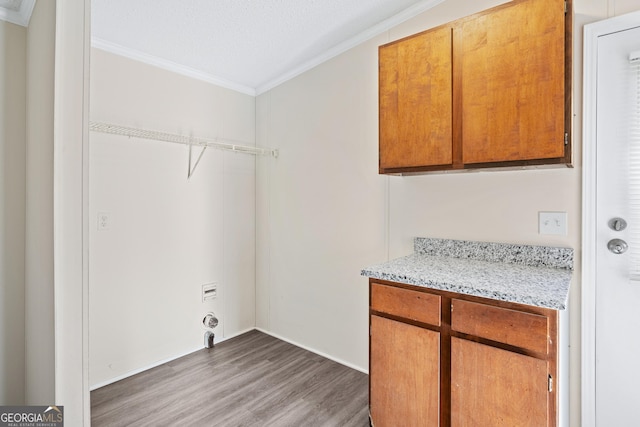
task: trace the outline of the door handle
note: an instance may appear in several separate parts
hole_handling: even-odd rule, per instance
[[[624,240],[618,239],[613,239],[608,242],[607,246],[609,250],[610,251],[615,254],[622,254],[627,251],[628,247],[628,245]]]

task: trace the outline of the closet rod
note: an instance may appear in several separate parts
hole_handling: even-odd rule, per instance
[[[237,144],[231,141],[227,142],[220,138],[210,139],[198,137],[192,137],[181,135],[135,128],[105,123],[91,121],[89,125],[89,130],[95,132],[133,137],[175,143],[190,146],[208,147],[218,149],[256,155],[270,155],[274,157],[278,156],[278,149],[261,148],[252,146]]]

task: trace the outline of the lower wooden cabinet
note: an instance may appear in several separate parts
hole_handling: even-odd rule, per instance
[[[451,426],[466,427],[489,426],[502,426],[539,427],[548,425],[548,370],[547,361],[463,339],[452,337],[451,345]]]
[[[373,427],[399,426],[470,427],[492,426],[518,426],[553,427],[557,425],[557,391],[558,311],[400,284],[370,280],[370,284],[370,412]]]
[[[430,427],[439,427],[440,359],[440,333],[379,316],[371,315],[371,358],[373,362],[370,371],[370,407],[372,419],[375,426],[387,426],[410,425]],[[408,424],[398,422],[406,419]]]

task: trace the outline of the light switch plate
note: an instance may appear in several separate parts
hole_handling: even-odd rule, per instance
[[[544,235],[567,235],[567,212],[539,212],[539,234]]]

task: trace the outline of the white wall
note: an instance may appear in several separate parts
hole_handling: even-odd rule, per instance
[[[482,215],[486,193],[491,191],[484,182],[509,180],[505,174],[432,175],[425,177],[387,177],[378,175],[377,45],[500,3],[496,1],[474,2],[448,1],[443,5],[357,47],[258,97],[258,144],[278,147],[282,155],[275,161],[259,161],[258,166],[258,225],[257,326],[363,370],[368,369],[368,296],[367,279],[359,275],[360,269],[368,265],[410,253],[414,236],[483,238],[489,240],[523,241],[523,236],[492,232],[485,227],[480,234],[469,220],[470,212],[466,191],[471,189],[483,204],[475,212]],[[511,228],[519,229],[524,206],[517,204]],[[514,185],[493,198],[508,198],[518,186]],[[529,242],[536,239],[526,235]]]
[[[2,351],[0,355],[0,404],[51,404],[54,399],[53,380],[54,376],[53,279],[53,240],[52,219],[53,187],[52,182],[53,154],[53,73],[55,2],[37,2],[28,28],[0,21],[0,66],[3,78],[0,82],[0,162],[2,166],[0,176],[0,254],[1,300],[0,331]]]
[[[26,144],[26,241],[25,264],[25,374],[25,403],[31,405],[48,405],[54,402],[54,315],[53,292],[53,122],[55,15],[55,1],[40,1],[35,4],[27,32],[27,115]]]
[[[576,14],[590,16],[599,20],[604,18],[617,16],[634,11],[638,10],[640,7],[637,0],[574,0],[574,10]]]
[[[25,212],[25,174],[26,92],[26,51],[27,33],[26,28],[2,21],[0,21],[0,405],[18,405],[24,403],[24,386],[25,364],[24,340],[25,326],[24,314],[25,294],[24,288]]]
[[[295,253],[290,247],[294,243],[290,238],[277,244],[271,240],[272,236],[276,236],[280,233],[287,233],[287,227],[275,218],[272,212],[292,212],[288,208],[300,208],[301,203],[293,203],[289,200],[280,200],[275,197],[275,185],[277,180],[283,180],[282,176],[293,171],[293,165],[298,158],[311,157],[321,152],[319,148],[309,154],[292,160],[284,164],[285,168],[277,169],[278,162],[269,163],[261,161],[257,182],[259,189],[257,196],[259,226],[257,230],[259,254],[257,261],[258,275],[258,288],[259,302],[256,312],[258,316],[257,324],[265,328],[270,328],[272,323],[275,327],[283,323],[280,318],[287,318],[286,322],[291,323],[291,313],[282,313],[274,322],[270,303],[274,300],[286,301],[290,307],[298,302],[303,302],[299,295],[280,295],[274,292],[280,288],[286,292],[291,290],[295,278],[290,277],[287,267],[296,263],[295,259],[286,261],[290,265],[272,263],[272,257],[280,256],[277,251],[285,248],[286,256]],[[337,227],[335,232],[328,236],[317,233],[315,237],[304,236],[300,241],[299,252],[303,254],[301,262],[314,266],[313,272],[304,270],[305,278],[313,274],[342,279],[342,283],[347,281],[351,287],[354,281],[359,293],[362,285],[366,286],[366,282],[356,274],[348,277],[333,271],[329,274],[321,269],[326,267],[326,261],[332,261],[331,251],[340,249],[340,256],[346,254],[340,248],[344,241],[337,236],[342,232],[347,231],[346,242],[349,249],[357,247],[357,251],[349,254],[349,260],[337,260],[350,265],[346,268],[351,272],[360,268],[363,260],[353,258],[364,258],[365,264],[380,261],[379,255],[383,255],[391,250],[389,243],[383,243],[391,240],[380,236],[389,234],[389,226],[382,226],[382,231],[377,227],[369,225],[363,228],[371,228],[366,232],[361,232],[361,225],[357,225],[356,238],[363,238],[362,245],[357,245],[353,235],[347,232],[352,228],[343,225],[345,221],[341,221],[341,227]],[[379,192],[387,193],[386,187],[390,178],[370,178],[375,172],[375,166],[370,166],[372,155],[368,148],[356,156],[350,155],[348,160],[359,165],[354,171],[359,171],[352,173],[343,171],[342,177],[354,178],[367,183],[363,185],[353,184],[358,194],[367,194],[357,200],[368,199],[365,205],[368,217],[363,220],[375,223],[381,222],[385,225],[391,213],[385,214],[379,213],[390,209],[390,195],[380,198]],[[276,127],[271,124],[270,115],[286,117],[286,113],[272,110],[280,110],[280,102],[276,99],[275,105],[270,104],[273,91],[258,98],[257,102],[258,118],[257,122],[258,136],[261,144],[272,146],[286,147],[295,145],[295,141],[290,138],[280,139],[282,135],[287,136],[286,124],[278,123]],[[354,297],[341,292],[341,286],[336,287],[328,280],[330,291],[339,291],[331,297],[341,306],[352,306],[354,310],[349,310],[346,316],[336,322],[349,329],[346,334],[353,338],[353,333],[359,334],[366,333],[360,325],[366,325],[366,320],[361,321],[354,329],[348,322],[354,319],[359,319],[366,315],[366,305],[362,303],[361,296]],[[601,19],[607,16],[613,16],[614,13],[610,12],[611,5],[629,5],[630,10],[636,9],[635,0],[581,0],[576,3],[576,12],[585,14],[590,19]],[[312,217],[308,218],[308,223],[312,225],[317,223],[323,226],[323,230],[331,228],[331,224],[323,223],[322,214],[328,211],[336,216],[336,211],[345,212],[353,217],[357,217],[359,213],[366,214],[361,210],[357,210],[354,214],[349,211],[354,208],[355,203],[349,203],[342,207],[330,209],[324,206],[324,210]],[[315,345],[321,340],[326,343],[326,336],[336,331],[335,327],[323,330],[315,318],[307,334],[303,334],[306,342]],[[326,183],[308,187],[313,190],[322,189],[324,194],[334,192],[339,196],[350,193],[350,191],[342,191],[341,186],[345,184],[344,180],[334,179],[330,173],[325,177]],[[56,328],[56,336],[63,338],[65,344],[69,342],[75,343],[81,339],[79,329],[66,322]],[[369,122],[377,120],[367,112],[367,123],[358,123],[348,126],[357,133],[368,134],[375,131],[376,125]],[[355,91],[360,93],[358,100],[371,101],[373,95],[366,93],[362,94],[362,85],[360,79],[370,80],[368,73],[376,72],[367,68],[365,76],[358,76],[352,83],[356,85]],[[363,348],[362,341],[356,340],[348,344],[352,348],[345,351],[350,354],[349,360],[365,360],[364,356],[360,356]],[[333,116],[332,110],[337,110],[336,115],[346,112],[339,104],[350,100],[336,93],[334,97],[336,101],[323,112],[329,117]],[[338,81],[344,70],[334,68],[330,65],[335,63],[337,59],[321,67],[323,71],[312,70],[312,73],[327,73],[327,80],[332,73]],[[56,384],[56,390],[66,392],[70,396],[77,392],[78,382],[66,382],[59,387]],[[330,170],[330,166],[311,161],[305,158],[305,165],[311,170],[322,167]],[[447,11],[441,8],[440,13],[448,13],[448,17],[442,21],[457,18],[457,10],[466,10],[454,8]],[[357,48],[354,52],[364,48],[374,49],[378,42],[385,43],[387,37],[382,37],[373,42],[373,46],[369,43]],[[323,115],[315,117],[307,117],[304,123],[315,122],[322,122],[326,119]],[[313,251],[305,256],[304,252],[309,250],[310,246],[304,244],[311,243],[323,242],[319,250],[312,245]],[[58,22],[67,18],[76,19],[66,10],[62,10]],[[64,285],[62,290],[68,293],[80,292],[74,287]],[[302,144],[317,143],[317,140],[306,135]],[[579,96],[576,96],[575,101],[577,115],[575,121],[579,123]],[[294,82],[290,82],[275,90],[282,91],[286,95],[287,89]],[[574,286],[572,293],[572,301],[576,301],[575,295],[579,293],[579,286]],[[292,179],[304,180],[306,176],[298,174],[291,174]],[[364,178],[361,172],[365,166],[365,162],[373,171],[367,171]],[[336,346],[332,344],[328,350],[334,355],[338,355],[341,351],[334,351]],[[64,375],[65,371],[57,363],[56,374]],[[336,162],[335,156],[319,156],[322,161],[330,157],[331,162]],[[305,292],[304,288],[308,283],[303,282],[301,277],[299,283],[303,293]],[[309,319],[303,315],[301,318],[305,325],[309,325]],[[323,257],[316,263],[312,262],[312,258],[319,255]],[[324,307],[328,306],[326,297],[319,301]],[[307,80],[314,84],[318,83],[318,77]],[[60,167],[63,163],[59,157],[56,161],[56,166]],[[68,182],[64,182],[62,186],[63,191],[70,186]],[[414,25],[420,30],[422,26],[414,19]],[[578,391],[572,390],[572,396],[579,396]],[[574,425],[579,425],[579,419],[573,418]],[[73,299],[65,295],[62,302]],[[575,55],[578,59],[581,55],[578,48]],[[425,14],[422,18],[427,22],[430,18]],[[316,101],[307,99],[302,102],[312,103]],[[373,142],[367,137],[367,147]],[[329,149],[336,148],[336,144],[327,146]],[[301,182],[298,187],[304,187],[306,182]],[[579,145],[579,138],[575,138],[575,143]],[[285,206],[273,206],[284,202]],[[305,312],[305,306],[297,310]],[[346,310],[343,309],[338,315],[343,315]],[[577,27],[575,31],[580,32],[582,27]],[[284,282],[285,286],[273,283]],[[336,85],[344,88],[345,84],[336,84]],[[368,87],[373,83],[366,83],[363,85]],[[335,85],[326,83],[324,87]],[[75,209],[80,210],[81,206],[77,205]],[[292,117],[301,117],[292,113]],[[322,138],[322,143],[326,143],[326,139]],[[320,331],[321,337],[315,336]],[[348,300],[340,301],[346,296]],[[71,216],[66,212],[64,217]],[[383,181],[381,184],[373,181]],[[322,198],[328,198],[321,193]],[[344,197],[338,199],[344,202]],[[573,233],[579,227],[575,226]],[[570,240],[576,237],[570,235]],[[577,347],[573,344],[575,353]],[[373,141],[378,140],[374,135]],[[408,29],[409,34],[414,31]],[[314,145],[307,145],[307,147],[314,147]],[[373,207],[374,211],[367,211]],[[422,215],[419,211],[415,215]],[[326,318],[332,314],[325,314]],[[308,78],[306,75],[299,78]],[[273,136],[278,136],[277,141]],[[351,51],[346,55],[352,55]],[[325,80],[323,76],[319,80]],[[579,93],[578,87],[575,93]],[[64,304],[58,304],[59,308]],[[60,190],[59,184],[56,189]],[[458,4],[456,1],[451,4]],[[56,109],[57,113],[62,112]],[[427,197],[421,194],[420,197]],[[362,104],[357,107],[362,108]],[[360,156],[365,156],[362,160]],[[81,297],[76,295],[76,299]],[[572,410],[576,409],[572,405]],[[285,280],[281,281],[282,276]],[[471,216],[470,212],[467,216]]]
[[[69,425],[90,425],[90,403],[88,373],[88,198],[88,126],[89,92],[88,77],[90,49],[89,37],[90,0],[56,0],[54,95],[54,200],[53,204],[54,246],[55,394],[55,404],[65,406],[65,422]]]
[[[571,320],[571,355],[570,408],[572,425],[580,426],[580,340],[581,150],[581,35],[583,22],[637,9],[640,5],[629,1],[582,1],[575,5],[576,12],[591,15],[577,17],[574,32],[574,122],[573,126],[574,168],[493,171],[402,177],[377,176],[377,47],[381,44],[442,24],[503,2],[499,0],[472,2],[449,0],[429,11],[259,96],[257,102],[257,136],[259,145],[278,147],[282,155],[275,161],[259,160],[257,182],[258,239],[256,320],[258,327],[364,370],[368,367],[367,324],[367,279],[358,275],[363,266],[412,253],[412,238],[418,236],[571,247],[576,250],[576,272],[570,296]],[[538,235],[538,211],[563,211],[568,213],[568,236]]]
[[[257,326],[281,337],[328,355],[347,364],[366,371],[368,363],[368,295],[367,280],[359,275],[361,267],[386,259],[386,230],[388,205],[385,201],[387,178],[377,175],[377,55],[372,43],[367,43],[258,97],[258,143],[278,148],[280,152],[278,159],[261,159],[258,163],[258,229]]]
[[[201,322],[207,311],[214,310],[221,321],[216,330],[216,341],[253,328],[255,321],[255,157],[210,149],[206,151],[191,180],[187,180],[188,148],[180,145],[91,132],[90,138],[90,275],[89,282],[90,304],[90,382],[92,386],[100,385],[162,361],[202,348],[204,331]],[[251,97],[98,50],[92,49],[90,120],[195,136],[227,138],[253,144],[255,140],[255,99]],[[201,303],[201,285],[218,282],[218,298],[205,304]],[[97,218],[101,212],[110,214],[109,230],[98,231]]]

